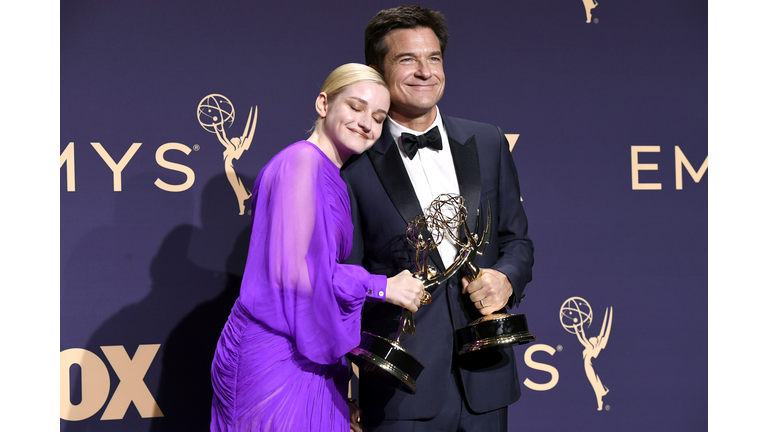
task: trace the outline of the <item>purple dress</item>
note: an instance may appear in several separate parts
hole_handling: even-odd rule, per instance
[[[384,301],[387,277],[370,274],[360,266],[342,264],[352,249],[352,226],[348,193],[337,167],[312,142],[300,141],[281,151],[261,170],[254,187],[253,222],[248,257],[240,293],[219,339],[212,365],[213,391],[211,431],[349,431],[349,409],[346,401],[348,372],[342,357],[360,343],[361,309],[365,300]]]

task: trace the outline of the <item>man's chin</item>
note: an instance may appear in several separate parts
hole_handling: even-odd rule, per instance
[[[432,113],[436,106],[436,102],[431,100],[405,106],[393,106],[390,110],[390,114],[394,114],[407,118],[418,118]]]

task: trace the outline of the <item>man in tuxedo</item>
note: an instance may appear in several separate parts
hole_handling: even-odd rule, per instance
[[[370,431],[507,431],[507,407],[521,396],[513,346],[489,348],[458,356],[455,331],[478,318],[518,304],[532,275],[533,245],[527,234],[527,219],[521,203],[517,172],[504,134],[497,126],[444,116],[437,106],[445,87],[443,56],[448,37],[443,14],[417,6],[403,6],[378,12],[365,29],[365,62],[383,74],[391,93],[391,108],[380,139],[366,152],[349,160],[341,170],[349,189],[355,232],[355,246],[348,263],[361,264],[372,273],[394,275],[406,268],[414,272],[414,249],[406,242],[406,226],[442,193],[460,194],[465,200],[469,230],[484,231],[489,203],[493,220],[489,246],[474,262],[482,271],[472,283],[460,274],[431,290],[432,302],[415,313],[416,334],[403,336],[399,343],[425,366],[417,381],[415,395],[397,389],[372,374],[361,372],[359,392],[363,426]],[[401,310],[388,304],[368,303],[363,311],[363,330],[393,340],[397,332]],[[447,238],[429,255],[431,264],[441,272],[451,265],[457,254],[457,246]]]

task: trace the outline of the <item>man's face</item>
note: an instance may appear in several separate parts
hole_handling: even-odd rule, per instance
[[[399,118],[414,119],[430,113],[441,98],[444,90],[445,80],[443,68],[443,57],[440,50],[440,44],[434,32],[430,28],[421,27],[412,29],[400,29],[394,30],[387,34],[384,39],[389,50],[386,56],[384,66],[384,78],[388,85],[391,97],[391,114],[395,120]]]

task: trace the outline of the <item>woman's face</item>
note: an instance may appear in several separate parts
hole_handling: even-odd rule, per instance
[[[323,132],[326,137],[336,149],[343,161],[353,154],[359,154],[371,147],[380,136],[390,103],[389,93],[385,86],[373,82],[363,81],[345,87],[330,104],[322,103],[317,107],[320,115],[325,111],[325,119],[323,123]]]

